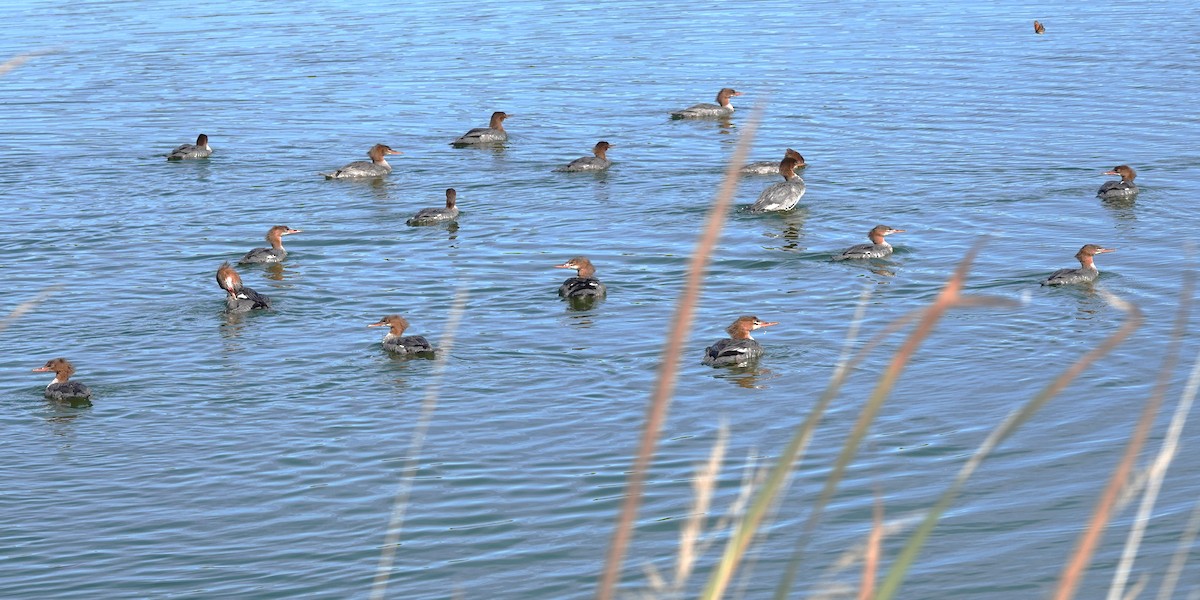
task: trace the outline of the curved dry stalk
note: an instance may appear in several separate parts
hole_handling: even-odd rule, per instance
[[[1137,307],[1111,296],[1108,300],[1126,313],[1126,318],[1121,327],[1098,346],[1085,354],[1018,410],[1013,412],[999,425],[995,428],[960,470],[955,479],[927,514],[890,569],[876,596],[876,600],[883,600],[894,596],[917,555],[943,513],[949,507],[963,486],[991,452],[1028,420],[1041,408],[1064,389],[1093,363],[1110,352],[1141,326],[1142,316]]]
[[[1146,488],[1132,527],[1129,532],[1120,562],[1114,573],[1107,600],[1120,600],[1143,535],[1165,475],[1177,451],[1179,438],[1191,407],[1191,401],[1184,396],[1177,406],[1160,451],[1150,468]],[[1179,308],[1172,332],[1171,341],[1152,395],[1155,412],[1165,396],[1181,350],[1181,345],[1187,325],[1194,285],[1194,274],[1190,271],[1185,275],[1181,291]]]
[[[62,285],[55,285],[42,290],[38,295],[31,299],[21,303],[16,307],[7,315],[0,319],[0,332],[3,332],[11,323],[32,310],[39,304],[44,301],[57,290],[61,289]]]
[[[597,590],[596,597],[600,600],[611,600],[614,595],[626,549],[632,536],[633,526],[643,491],[646,474],[650,466],[676,381],[679,359],[690,330],[705,271],[718,240],[736,189],[740,167],[744,163],[763,111],[759,105],[747,123],[727,167],[724,180],[715,199],[705,228],[689,262],[684,288],[680,296],[668,336],[654,390],[649,404],[637,455],[629,475],[626,491]]]
[[[466,287],[459,287],[448,316],[446,327],[432,371],[431,382],[427,388],[418,422],[413,432],[408,452],[409,456],[403,471],[403,477],[394,500],[393,508],[369,598],[375,600],[384,600],[407,507],[413,479],[417,474],[424,438],[435,409],[446,365],[454,343],[454,338],[464,310],[468,294]]]
[[[19,67],[32,58],[43,55],[52,53],[58,51],[55,49],[48,49],[44,50],[40,50],[23,54],[16,55],[3,63],[0,63],[0,77]]]
[[[1133,433],[1119,462],[1101,495],[1100,500],[1086,529],[1081,537],[1076,550],[1063,570],[1058,587],[1054,595],[1054,600],[1067,600],[1073,597],[1076,590],[1113,513],[1113,509],[1121,490],[1128,480],[1137,457],[1152,427],[1161,398],[1152,396],[1146,403]],[[1111,302],[1116,298],[1109,298]]]

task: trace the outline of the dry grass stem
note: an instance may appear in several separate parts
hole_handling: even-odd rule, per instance
[[[1179,439],[1192,404],[1185,396],[1180,401],[1176,408],[1160,451],[1151,465],[1145,491],[1133,524],[1128,535],[1121,559],[1114,573],[1107,600],[1120,600],[1127,580],[1166,473],[1177,451]],[[1194,276],[1190,271],[1185,275],[1181,291],[1179,307],[1169,347],[1152,394],[1152,399],[1147,408],[1156,411],[1165,396],[1173,373],[1177,365],[1183,338],[1186,331],[1194,285]]]
[[[1121,488],[1128,482],[1135,461],[1153,424],[1161,398],[1152,397],[1146,404],[1123,454],[1101,495],[1100,499],[1091,519],[1068,563],[1063,570],[1058,587],[1054,595],[1054,600],[1067,600],[1073,597],[1082,579],[1083,574],[1113,514],[1115,504]],[[1109,301],[1115,304],[1125,302],[1110,296]]]
[[[858,600],[869,600],[873,594],[881,556],[881,547],[884,529],[883,522],[883,509],[882,500],[877,492],[875,500],[873,514],[873,525],[868,538]]]
[[[1098,346],[1087,352],[1023,406],[1009,415],[1002,423],[995,428],[960,470],[955,479],[931,509],[892,565],[876,596],[878,600],[890,598],[896,594],[908,570],[942,514],[948,508],[967,481],[991,452],[1091,365],[1126,340],[1142,323],[1142,314],[1135,306],[1110,295],[1109,302],[1126,313],[1126,317],[1121,326]]]
[[[727,166],[725,177],[714,202],[704,230],[689,263],[684,286],[668,333],[667,342],[650,402],[637,454],[628,478],[627,487],[596,594],[598,600],[612,600],[618,582],[625,553],[631,537],[647,474],[675,385],[679,361],[691,327],[700,290],[711,254],[717,243],[736,190],[740,167],[744,164],[762,113],[761,105],[749,119]]]
[[[445,369],[465,307],[468,293],[465,287],[459,287],[448,316],[446,326],[432,370],[431,379],[424,398],[419,419],[413,432],[401,481],[394,500],[393,508],[369,598],[373,600],[384,600],[399,541],[413,480],[417,474],[425,435],[435,410]]]

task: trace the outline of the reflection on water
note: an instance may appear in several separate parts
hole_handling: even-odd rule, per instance
[[[715,370],[714,378],[727,381],[742,389],[765,389],[764,381],[775,378],[774,373],[769,369],[758,367],[760,358],[747,364],[740,366],[721,367]]]
[[[582,297],[574,297],[563,300],[568,311],[589,311],[603,302],[604,298],[595,296],[586,296]]]
[[[1135,221],[1136,217],[1135,208],[1136,196],[1131,197],[1115,198],[1101,198],[1102,205],[1111,212],[1114,218],[1120,221]]]
[[[782,245],[776,246],[763,246],[768,250],[779,250],[793,252],[803,251],[807,248],[798,244],[802,235],[802,229],[809,213],[807,208],[800,207],[796,209],[780,215],[779,223],[784,226],[780,229],[771,230],[764,233],[766,237],[783,241]]]

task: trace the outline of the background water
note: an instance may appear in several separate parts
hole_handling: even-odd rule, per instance
[[[391,359],[366,324],[397,311],[437,343],[458,288],[470,295],[420,462],[390,591],[401,598],[587,598],[600,569],[683,270],[749,107],[767,106],[752,158],[776,160],[789,145],[808,158],[806,207],[786,216],[733,213],[713,263],[623,578],[628,591],[645,586],[644,567],[671,569],[694,470],[727,422],[732,441],[712,516],[733,501],[748,456],[773,460],[828,380],[862,290],[871,289],[865,333],[930,300],[977,237],[991,237],[969,280],[971,289],[1024,302],[1020,308],[951,313],[904,374],[812,542],[799,589],[811,594],[837,556],[865,538],[876,493],[891,517],[928,507],[992,426],[1120,324],[1121,314],[1093,292],[1036,285],[1088,241],[1120,249],[1100,258],[1101,288],[1140,305],[1148,320],[1137,334],[1048,407],[984,466],[937,529],[902,593],[909,598],[1035,598],[1051,587],[1131,429],[1164,352],[1196,216],[1200,15],[1192,3],[904,3],[502,3],[168,2],[27,2],[0,7],[2,56],[51,50],[0,78],[0,268],[4,311],[56,285],[48,299],[0,334],[1,595],[8,597],[363,597],[368,589],[433,362]],[[780,578],[802,520],[895,340],[869,359],[828,414],[767,538],[757,546],[745,596],[762,598]],[[217,265],[257,246],[275,223],[300,228],[283,269],[242,268],[245,282],[275,299],[275,311],[230,319],[212,277]],[[1156,590],[1196,495],[1198,455],[1186,447],[1170,474],[1136,568]],[[758,336],[768,350],[758,369],[737,373],[699,365],[699,354],[740,313],[782,322]],[[566,273],[550,267],[580,253],[594,260],[610,297],[592,311],[569,312],[554,293]],[[97,397],[92,409],[64,409],[41,399],[48,377],[27,371],[58,355],[70,357]],[[827,260],[879,222],[901,228],[895,256],[871,269]],[[377,141],[404,151],[384,182],[327,182],[316,173],[360,158]],[[724,85],[745,91],[732,123],[669,121],[668,111],[708,100]],[[506,150],[452,149],[447,143],[497,110],[512,112]],[[1105,588],[1129,523],[1127,510],[1106,536],[1080,597],[1096,597]],[[1125,162],[1139,170],[1137,203],[1105,204],[1093,197],[1104,171]],[[439,203],[447,186],[459,190],[460,229],[404,227],[406,216]],[[614,144],[612,171],[601,176],[551,173],[604,138]],[[162,155],[202,131],[211,137],[212,159],[172,165]],[[747,206],[770,178],[741,182],[736,202]],[[1200,586],[1193,569],[1183,589]]]

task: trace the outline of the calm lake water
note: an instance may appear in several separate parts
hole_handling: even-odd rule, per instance
[[[415,478],[389,593],[394,598],[589,598],[600,570],[686,263],[751,106],[766,106],[751,158],[777,160],[790,145],[808,159],[804,207],[787,216],[731,213],[705,289],[622,580],[629,594],[646,588],[646,567],[671,570],[695,472],[726,422],[731,442],[711,516],[725,515],[748,464],[772,462],[826,385],[863,290],[870,289],[864,336],[931,300],[969,246],[990,237],[967,283],[972,290],[1021,302],[1019,307],[951,312],[903,375],[810,544],[796,598],[857,581],[857,570],[827,575],[841,553],[866,539],[876,494],[891,518],[927,508],[991,429],[1079,356],[1116,330],[1123,317],[1097,291],[1137,303],[1147,323],[1023,428],[977,474],[937,528],[901,593],[904,598],[1036,598],[1052,587],[1121,451],[1162,362],[1197,221],[1200,15],[1192,3],[956,3],[504,3],[168,2],[12,2],[0,7],[0,58],[46,51],[0,78],[1,311],[51,290],[47,299],[0,334],[1,597],[349,598],[367,595],[434,362],[388,357],[368,324],[396,311],[437,344],[459,289],[469,295]],[[812,501],[898,338],[864,362],[826,417],[743,583],[745,598],[765,598],[780,578]],[[1134,572],[1156,593],[1198,492],[1199,455],[1186,446],[1170,472]],[[274,298],[274,311],[228,318],[212,274],[223,260],[236,260],[277,223],[299,228],[282,269],[241,268],[245,283]],[[781,323],[757,336],[768,352],[755,370],[719,370],[700,365],[700,354],[741,313]],[[551,268],[576,254],[591,257],[610,297],[590,311],[570,312],[555,294],[567,273]],[[97,396],[91,409],[63,408],[41,398],[48,376],[28,372],[54,356],[69,356]],[[1088,242],[1120,249],[1100,257],[1096,289],[1042,289],[1037,283]],[[377,141],[403,151],[383,182],[324,181],[317,173],[359,159]],[[828,260],[880,222],[901,229],[892,259],[865,266]],[[1132,518],[1127,508],[1106,535],[1079,598],[1102,597]],[[668,111],[711,99],[725,85],[744,91],[731,122],[671,122]],[[453,149],[447,143],[497,110],[512,113],[503,150]],[[1139,170],[1137,202],[1108,205],[1093,197],[1107,170],[1126,162]],[[459,190],[459,228],[407,228],[403,221],[419,208],[441,204],[445,187]],[[605,175],[551,173],[602,139],[614,144]],[[168,164],[162,155],[202,132],[210,136],[212,159]],[[1163,415],[1169,414],[1199,343],[1188,337]],[[770,177],[742,180],[736,203],[748,206]],[[890,560],[907,537],[897,533],[885,545]],[[699,586],[720,547],[701,559]],[[1179,589],[1200,588],[1194,568]]]

